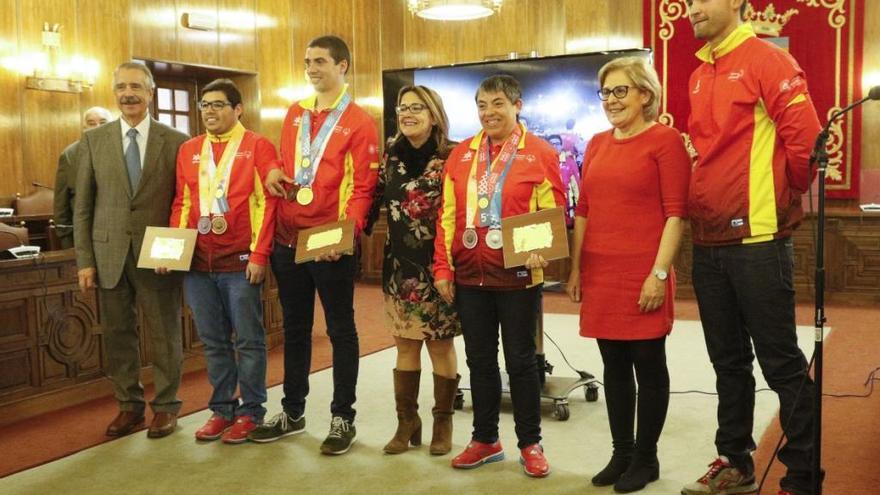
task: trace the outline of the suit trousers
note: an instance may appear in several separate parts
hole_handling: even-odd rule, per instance
[[[103,327],[104,350],[106,357],[105,372],[112,382],[121,411],[143,411],[145,407],[144,390],[139,378],[141,364],[135,303],[139,305],[149,329],[154,381],[156,393],[150,404],[153,411],[177,413],[182,405],[176,394],[180,385],[182,365],[181,291],[179,283],[169,287],[154,287],[144,283],[144,278],[130,249],[119,282],[111,289],[100,289],[101,302],[100,311]]]

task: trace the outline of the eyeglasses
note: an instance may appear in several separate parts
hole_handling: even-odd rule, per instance
[[[637,89],[636,87],[632,86],[623,85],[619,85],[612,88],[603,88],[597,91],[599,98],[603,101],[607,101],[612,94],[618,99],[622,99],[626,97],[630,88]]]
[[[216,101],[199,101],[197,105],[200,111],[205,111],[210,108],[216,111],[220,111],[226,106],[233,106],[231,102],[218,100]]]
[[[403,104],[396,106],[395,110],[397,114],[401,114],[405,112],[408,112],[412,114],[418,114],[426,109],[426,105],[419,103],[414,103],[409,105]]]

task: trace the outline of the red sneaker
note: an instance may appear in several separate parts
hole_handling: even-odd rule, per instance
[[[253,421],[253,417],[249,415],[243,415],[237,417],[234,424],[222,436],[223,443],[232,444],[242,443],[246,441],[249,433],[254,430],[257,426]]]
[[[549,465],[544,455],[542,446],[536,443],[521,449],[521,453],[520,462],[526,475],[539,478],[547,476],[550,471]]]
[[[212,441],[220,438],[223,433],[233,425],[233,421],[228,420],[217,414],[213,414],[209,420],[199,429],[195,432],[195,438],[200,441]]]
[[[487,463],[500,461],[504,459],[504,452],[499,440],[490,444],[472,440],[462,453],[452,459],[451,464],[453,468],[468,469],[475,468]]]

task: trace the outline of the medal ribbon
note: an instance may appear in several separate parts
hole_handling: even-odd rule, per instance
[[[479,152],[475,153],[468,180],[466,209],[467,228],[472,228],[476,225],[482,227],[490,226],[494,228],[500,227],[501,213],[501,191],[507,174],[512,166],[523,131],[521,126],[517,125],[502,146],[500,153],[495,158],[491,159],[489,139],[484,132],[480,140]],[[486,208],[482,208],[479,203],[482,198],[490,201]],[[475,178],[479,169],[484,171],[479,181]]]
[[[213,136],[209,134],[203,142],[199,162],[199,192],[200,216],[207,216],[211,213],[225,213],[229,211],[228,202],[226,198],[228,191],[227,187],[237,152],[245,133],[245,127],[238,121],[231,132],[222,136]],[[221,137],[230,137],[217,165],[213,153],[212,142],[219,142]],[[218,190],[222,193],[220,198],[216,198]]]
[[[311,141],[311,120],[312,112],[306,109],[302,116],[298,133],[298,141],[296,146],[295,175],[296,182],[303,187],[310,187],[316,176],[321,159],[329,142],[329,138],[351,100],[349,93],[344,93],[338,103],[325,120],[314,139]],[[301,163],[307,157],[311,166],[302,167]]]

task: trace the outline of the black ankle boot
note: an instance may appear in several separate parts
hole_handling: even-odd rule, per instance
[[[638,491],[642,489],[650,482],[656,481],[659,477],[659,463],[656,454],[646,455],[641,455],[637,452],[634,456],[627,470],[622,474],[614,485],[614,491],[617,493],[628,493]]]
[[[605,468],[595,475],[591,480],[593,485],[599,487],[614,485],[625,471],[629,468],[632,460],[632,453],[614,453]]]

